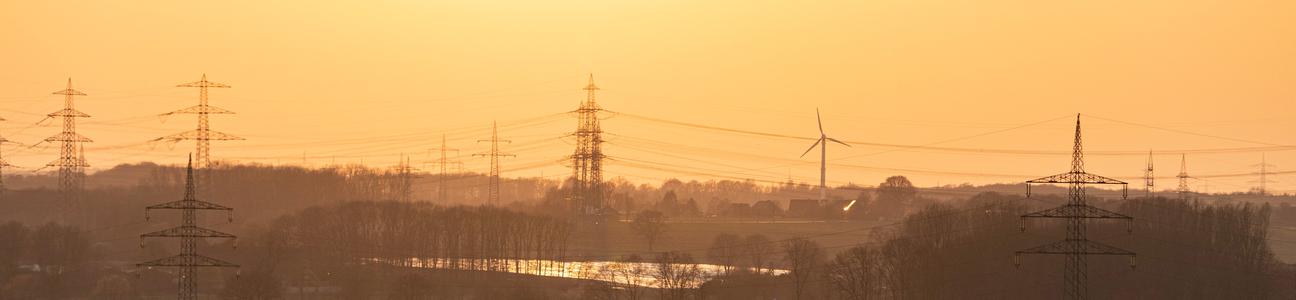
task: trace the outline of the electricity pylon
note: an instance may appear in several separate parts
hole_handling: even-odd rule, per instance
[[[817,141],[803,153],[801,157],[803,157],[811,151],[817,146],[821,148],[821,169],[819,191],[820,193],[819,200],[822,201],[826,200],[826,194],[827,190],[826,183],[826,156],[827,142],[831,141],[848,147],[852,147],[850,145],[830,137],[826,136],[823,129],[821,117],[819,115],[819,111],[816,107],[816,115],[819,131],[821,135]]]
[[[578,215],[590,216],[602,214],[605,206],[603,193],[602,172],[602,161],[605,157],[601,147],[603,141],[601,137],[602,131],[600,126],[598,113],[603,110],[596,103],[596,91],[601,89],[595,85],[592,74],[590,74],[588,84],[583,90],[587,90],[587,97],[576,111],[578,115],[578,128],[574,134],[577,140],[577,148],[571,157],[573,164],[573,180],[571,200],[574,212]]]
[[[85,159],[82,144],[94,141],[81,135],[76,132],[77,118],[89,118],[89,115],[74,109],[74,96],[86,96],[86,94],[73,89],[71,79],[69,78],[65,89],[52,93],[58,95],[64,95],[64,109],[48,114],[48,118],[62,118],[62,130],[59,134],[46,138],[43,142],[57,142],[61,143],[59,159],[46,164],[46,167],[59,167],[59,189],[61,197],[60,210],[60,217],[65,224],[73,220],[71,214],[75,211],[80,209],[80,194],[84,186],[85,170],[89,165]]]
[[[177,255],[137,264],[138,267],[179,267],[178,281],[179,291],[178,299],[187,300],[197,299],[197,267],[228,267],[237,268],[238,265],[206,256],[197,253],[197,240],[201,238],[220,238],[237,239],[234,235],[197,226],[197,210],[223,210],[230,214],[228,221],[232,222],[232,208],[209,202],[198,200],[196,194],[193,159],[191,155],[186,172],[186,181],[184,198],[180,200],[146,207],[145,212],[146,220],[149,219],[149,211],[156,209],[168,209],[181,210],[181,226],[141,235],[141,248],[145,238],[163,237],[168,238],[179,238],[181,242],[181,253]]]
[[[1259,175],[1258,184],[1259,182],[1258,192],[1261,197],[1267,196],[1266,186],[1268,182],[1275,182],[1267,179],[1267,168],[1275,165],[1266,162],[1265,154],[1262,152],[1262,159],[1260,164],[1251,166],[1259,166],[1259,171],[1257,174]]]
[[[397,194],[395,200],[399,202],[411,202],[413,198],[412,195],[412,180],[417,176],[413,176],[412,173],[417,170],[413,168],[410,163],[409,157],[402,154],[400,162],[397,166],[393,168],[397,173],[399,179],[396,183],[396,190]]]
[[[1079,114],[1077,116],[1071,167],[1069,172],[1027,181],[1028,197],[1030,184],[1068,184],[1068,203],[1062,206],[1028,214],[1022,216],[1023,223],[1027,218],[1060,218],[1066,220],[1066,238],[1062,241],[1056,242],[1015,252],[1015,259],[1024,254],[1039,254],[1066,255],[1064,271],[1065,299],[1088,299],[1086,257],[1090,255],[1116,255],[1129,256],[1133,268],[1135,253],[1087,239],[1086,219],[1119,219],[1133,222],[1131,217],[1088,205],[1086,200],[1085,184],[1122,184],[1123,196],[1127,191],[1127,183],[1118,180],[1088,173],[1084,169],[1083,155]],[[1025,230],[1024,222],[1021,229]]]
[[[210,130],[209,121],[209,114],[234,114],[234,112],[217,107],[208,105],[208,88],[230,88],[229,85],[208,81],[204,73],[199,81],[181,84],[176,87],[194,87],[199,88],[199,101],[198,105],[158,115],[164,117],[179,114],[197,114],[197,129],[158,138],[153,141],[166,141],[175,143],[186,140],[195,140],[197,160],[196,165],[199,173],[197,177],[200,183],[200,194],[206,197],[211,196],[207,193],[211,187],[212,183],[208,178],[210,174],[210,141],[243,140],[243,138],[217,131]]]
[[[1190,195],[1191,191],[1188,184],[1188,179],[1193,177],[1188,175],[1187,171],[1186,162],[1186,155],[1181,154],[1181,169],[1180,173],[1176,176],[1178,179],[1178,188],[1177,190],[1180,200],[1188,200]]]
[[[4,183],[3,172],[4,168],[14,166],[3,159],[3,148],[4,144],[15,143],[7,139],[0,135],[0,200],[3,200],[4,193],[6,192],[7,188]],[[0,117],[0,121],[6,121],[6,120]]]
[[[447,151],[454,151],[458,155],[458,149],[447,148],[445,135],[443,134],[441,147],[429,150],[438,150],[440,153],[440,160],[431,162],[438,165],[440,169],[440,175],[438,179],[438,202],[445,203],[447,200],[447,196],[446,181],[448,166],[454,164],[458,166],[461,172],[463,167],[463,162],[458,160],[448,160]]]
[[[489,157],[490,161],[490,172],[488,180],[488,197],[486,202],[490,205],[499,206],[500,196],[499,188],[500,180],[499,157],[516,157],[516,154],[504,153],[500,152],[498,146],[499,142],[511,143],[511,140],[499,140],[497,130],[497,124],[493,122],[492,129],[492,137],[488,140],[480,140],[477,142],[490,142],[491,146],[490,151],[486,153],[482,153],[472,154],[475,156]]]
[[[1149,150],[1146,169],[1144,170],[1145,172],[1144,178],[1145,184],[1145,198],[1151,199],[1153,194],[1155,176],[1154,178],[1154,161],[1153,154],[1151,150]]]

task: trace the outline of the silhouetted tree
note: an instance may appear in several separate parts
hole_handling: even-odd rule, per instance
[[[649,251],[653,251],[655,242],[664,235],[668,227],[665,221],[665,217],[661,212],[650,210],[641,212],[637,214],[631,223],[631,227],[634,232],[645,240],[648,246]]]
[[[798,237],[785,241],[782,247],[784,254],[784,260],[787,264],[793,283],[797,300],[807,295],[807,288],[810,282],[820,274],[820,270],[824,256],[822,248],[816,242],[803,238]]]
[[[742,244],[742,254],[749,259],[751,265],[758,274],[764,272],[768,267],[769,257],[774,255],[775,246],[769,238],[761,234],[752,234],[744,238]]]
[[[723,233],[715,236],[711,246],[707,252],[707,257],[724,268],[726,274],[731,272],[741,257],[742,247],[742,238],[736,235],[727,233]]]

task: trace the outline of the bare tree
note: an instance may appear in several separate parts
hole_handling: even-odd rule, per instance
[[[819,274],[824,254],[822,249],[816,242],[803,238],[798,237],[786,241],[783,246],[784,255],[784,259],[787,263],[794,286],[797,299],[801,299],[805,296],[808,283]]]
[[[768,238],[761,234],[752,234],[743,239],[741,253],[749,259],[752,266],[758,274],[763,273],[768,263],[768,257],[775,254],[775,248],[773,242]]]
[[[633,231],[638,235],[645,239],[647,243],[649,252],[653,250],[655,242],[664,235],[668,227],[665,222],[665,217],[661,212],[653,210],[649,210],[638,213],[630,225]]]
[[[883,280],[886,274],[882,255],[877,249],[865,246],[859,246],[847,250],[837,255],[827,270],[828,281],[849,299],[877,299],[882,297]]]
[[[637,300],[642,299],[646,286],[650,283],[649,278],[652,275],[649,268],[638,255],[630,254],[632,255],[622,257],[619,261],[608,264],[603,267],[603,276],[614,282],[620,286],[628,300]]]
[[[711,248],[708,249],[707,255],[713,262],[722,265],[726,274],[730,273],[737,264],[737,262],[740,258],[742,239],[737,235],[726,233],[715,235]]]
[[[686,253],[680,252],[662,252],[655,258],[656,272],[654,275],[660,294],[661,299],[687,299],[693,294],[700,283],[702,273],[698,266],[694,264],[691,256]]]

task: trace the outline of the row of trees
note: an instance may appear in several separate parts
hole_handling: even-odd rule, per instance
[[[267,227],[252,231],[253,249],[244,260],[270,274],[289,279],[314,278],[302,284],[324,284],[341,287],[349,293],[367,295],[375,290],[365,283],[366,279],[337,275],[355,273],[357,268],[373,265],[459,270],[500,271],[540,274],[546,266],[563,258],[573,229],[571,223],[561,219],[491,207],[445,207],[421,203],[383,202],[350,202],[338,205],[312,207],[277,219]]]

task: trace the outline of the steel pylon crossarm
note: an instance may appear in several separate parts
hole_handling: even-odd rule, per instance
[[[1091,240],[1064,240],[1014,252],[1018,256],[1025,254],[1073,255],[1102,255],[1129,256],[1131,259],[1131,267],[1133,267],[1136,253]]]
[[[181,226],[153,232],[141,235],[141,238],[158,237],[185,237],[208,238],[226,238],[233,239],[237,237],[234,235],[210,229],[193,226]]]
[[[213,106],[205,105],[197,105],[163,114],[162,116],[177,114],[234,114],[234,112],[229,110]]]
[[[163,209],[187,209],[210,210],[221,210],[232,211],[232,208],[209,202],[194,200],[181,200],[154,205],[146,207],[146,210]]]
[[[224,267],[235,268],[240,266],[221,260],[206,256],[197,254],[188,255],[184,254],[180,254],[151,261],[137,264],[140,267]]]
[[[1102,219],[1117,219],[1132,220],[1132,217],[1093,206],[1085,205],[1067,205],[1053,208],[1022,215],[1021,218],[1079,218]]]
[[[176,142],[186,140],[192,140],[201,138],[207,140],[244,140],[244,138],[216,131],[211,131],[209,130],[204,133],[198,130],[193,130],[184,132],[154,139],[154,141],[172,141]],[[203,134],[207,134],[204,138]]]
[[[1099,184],[1127,184],[1126,182],[1119,180],[1094,174],[1083,172],[1068,172],[1066,173],[1058,174],[1027,181],[1027,183],[1041,184],[1050,183],[1058,184],[1065,183]]]

